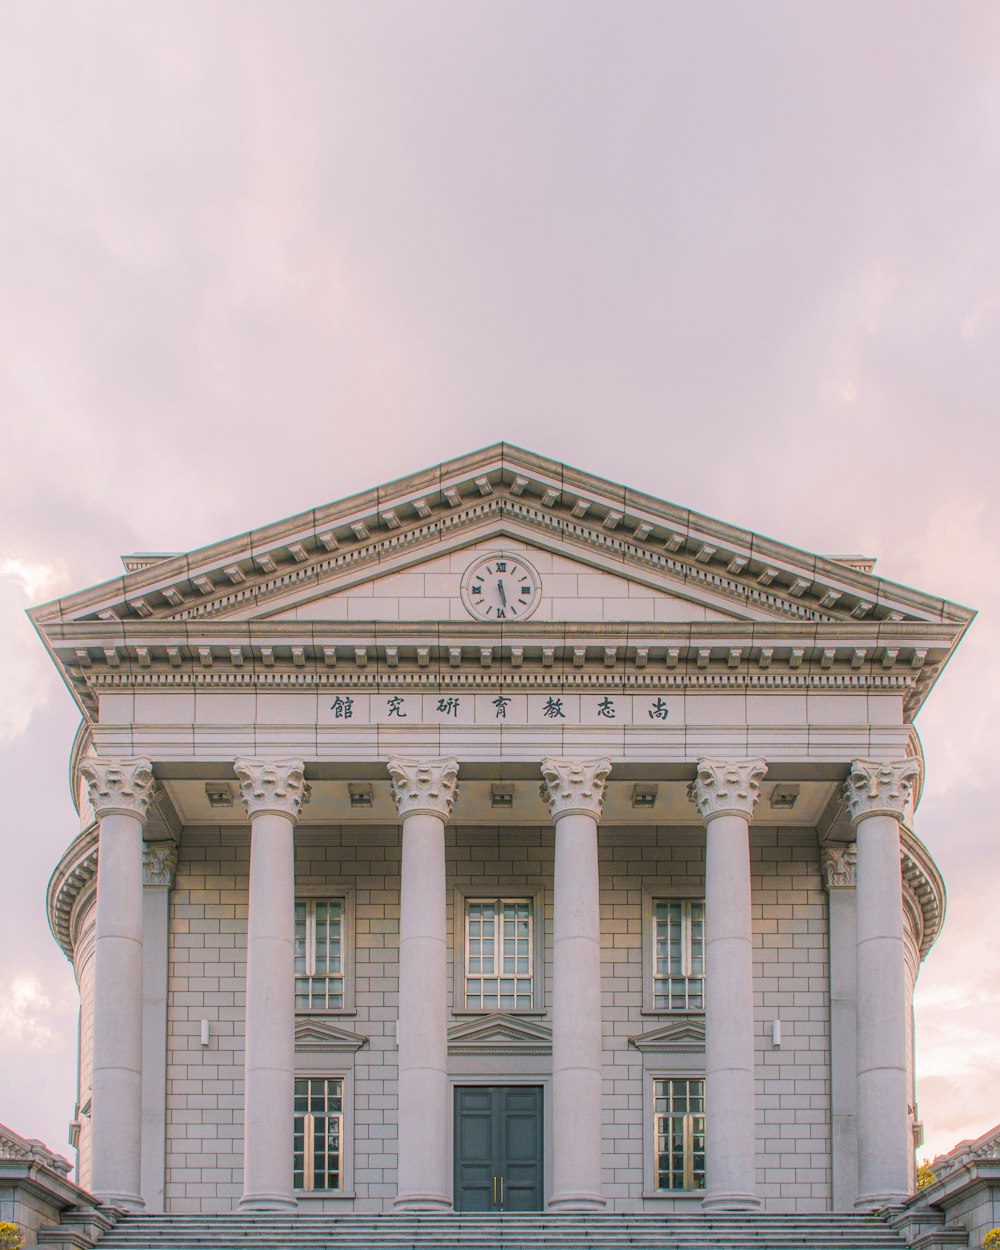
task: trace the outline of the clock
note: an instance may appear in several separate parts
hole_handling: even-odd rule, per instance
[[[517,621],[528,617],[537,607],[541,597],[541,583],[538,573],[522,556],[501,552],[491,552],[479,556],[467,569],[462,579],[461,590],[462,600],[470,614],[483,621]]]

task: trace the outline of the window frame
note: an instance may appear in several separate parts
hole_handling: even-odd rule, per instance
[[[355,993],[356,938],[355,921],[354,892],[351,888],[335,884],[322,887],[295,887],[294,906],[319,902],[339,902],[342,907],[342,925],[341,952],[343,968],[343,1005],[339,1007],[295,1007],[295,1017],[339,1017],[356,1015]],[[293,967],[293,992],[296,975]]]
[[[658,1126],[659,1114],[656,1110],[657,1083],[665,1081],[701,1082],[702,1110],[700,1114],[703,1133],[707,1139],[707,1125],[705,1107],[705,1077],[703,1072],[669,1071],[651,1071],[647,1087],[648,1109],[650,1129],[648,1140],[649,1189],[655,1196],[667,1198],[700,1197],[705,1193],[705,1185],[676,1188],[662,1188],[658,1186],[659,1173]],[[686,1177],[690,1166],[693,1177],[693,1141],[690,1147],[692,1158],[688,1160],[688,1142],[684,1142],[684,1173]],[[687,1113],[682,1120],[693,1119],[700,1113]],[[688,1135],[685,1127],[685,1140]]]
[[[296,1096],[293,1092],[292,1124],[293,1142],[293,1191],[300,1200],[340,1199],[352,1197],[353,1178],[351,1174],[349,1143],[350,1121],[349,1110],[353,1096],[353,1082],[349,1074],[344,1072],[320,1072],[295,1070],[294,1081],[312,1081],[339,1082],[341,1110],[337,1114],[339,1118],[339,1187],[334,1189],[302,1188],[294,1187],[294,1163],[295,1159],[294,1136],[294,1127],[297,1116],[294,1101]],[[304,1125],[303,1140],[303,1178],[308,1175],[312,1152],[306,1150],[305,1129]],[[304,1119],[311,1118],[311,1113],[306,1112]]]
[[[704,889],[701,883],[695,888],[664,884],[660,885],[655,879],[644,884],[642,895],[642,926],[643,1004],[641,1014],[645,1016],[666,1017],[704,1017],[704,1007],[661,1007],[656,1005],[656,974],[655,959],[656,925],[653,909],[657,903],[699,903],[704,906]],[[708,976],[702,975],[703,986]],[[705,940],[707,954],[707,932]],[[702,996],[704,1005],[704,987]]]
[[[529,886],[507,890],[461,886],[455,888],[453,911],[453,1017],[473,1017],[500,1014],[514,1016],[541,1016],[545,1014],[544,1002],[545,994],[544,933],[545,922],[543,886]],[[531,922],[531,1006],[510,1009],[467,1007],[467,914],[468,904],[476,902],[528,902]]]

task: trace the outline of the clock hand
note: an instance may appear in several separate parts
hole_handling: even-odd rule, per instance
[[[498,587],[502,605],[506,607],[507,602],[502,579],[498,580]]]

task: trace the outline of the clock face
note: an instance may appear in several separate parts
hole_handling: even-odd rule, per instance
[[[486,621],[514,621],[524,619],[535,610],[541,598],[541,582],[538,574],[522,556],[499,552],[491,553],[476,558],[462,578],[461,592],[464,605],[473,616]]]

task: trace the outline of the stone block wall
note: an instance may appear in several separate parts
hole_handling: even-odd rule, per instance
[[[171,904],[168,1024],[166,1201],[169,1211],[230,1211],[239,1200],[242,1184],[243,1025],[249,836],[246,830],[198,829],[183,834]],[[770,1210],[826,1210],[831,1194],[827,916],[815,832],[761,827],[752,834],[759,1191]],[[331,1017],[336,1025],[370,1039],[358,1052],[311,1068],[307,1055],[298,1058],[301,1072],[351,1070],[353,1105],[345,1115],[352,1169],[348,1184],[355,1210],[385,1210],[395,1194],[397,969],[399,908],[399,830],[392,826],[300,827],[296,834],[296,879],[299,890],[349,891],[354,904],[354,1013]],[[668,1016],[643,1014],[644,915],[653,887],[667,885],[694,898],[703,894],[704,834],[700,828],[604,829],[600,837],[605,1087],[605,1193],[617,1209],[690,1204],[690,1199],[650,1199],[646,1188],[651,1136],[649,1097],[651,1072],[681,1073],[671,1056],[642,1055],[628,1039],[667,1022]],[[550,1025],[553,829],[549,828],[457,828],[447,829],[449,935],[462,941],[462,916],[455,913],[461,890],[519,896],[542,888],[545,962],[545,1014],[534,1018]],[[310,1199],[302,1205],[342,1208],[345,1199]],[[782,1020],[782,1045],[774,1048],[770,1032],[774,1018]],[[210,1020],[210,1044],[200,1045],[201,1019]],[[686,1071],[697,1073],[701,1058],[685,1056]]]

